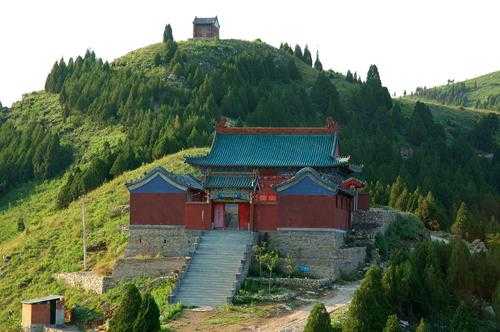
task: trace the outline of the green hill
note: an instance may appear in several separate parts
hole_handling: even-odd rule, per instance
[[[0,327],[3,331],[8,328],[14,328],[20,324],[20,300],[28,298],[38,297],[50,293],[64,293],[69,309],[78,303],[83,314],[82,319],[94,309],[96,315],[102,315],[103,311],[101,304],[106,298],[92,293],[68,288],[51,278],[54,273],[68,271],[78,271],[82,269],[81,212],[82,199],[77,200],[64,209],[55,209],[54,204],[58,189],[62,182],[62,177],[47,182],[26,184],[11,192],[0,201],[0,224],[2,228],[0,243],[0,255],[3,259],[0,265]],[[106,243],[106,251],[88,255],[90,270],[109,271],[115,261],[123,252],[127,239],[120,226],[128,224],[128,213],[117,216],[112,212],[121,205],[128,204],[128,193],[124,185],[126,181],[137,178],[155,166],[161,165],[179,173],[194,172],[183,162],[185,155],[195,155],[203,153],[207,149],[190,149],[160,159],[152,163],[126,173],[90,192],[85,197],[88,238],[89,245],[101,242]],[[18,220],[23,220],[26,225],[26,231],[17,231]],[[11,204],[15,197],[23,197]]]
[[[478,155],[470,137],[485,116],[448,107],[429,110],[413,101],[393,101],[383,85],[376,65],[369,68],[366,82],[328,70],[319,71],[288,47],[275,48],[261,41],[219,40],[177,41],[168,40],[129,53],[108,64],[89,51],[83,56],[55,63],[47,78],[45,90],[27,94],[2,115],[0,126],[0,289],[0,330],[19,325],[20,299],[62,291],[71,305],[78,303],[89,311],[102,312],[104,298],[67,288],[50,278],[54,272],[75,271],[81,269],[80,204],[85,194],[90,231],[90,244],[106,241],[107,250],[90,257],[90,268],[106,273],[123,250],[127,239],[119,227],[127,222],[127,215],[114,216],[113,209],[128,202],[123,182],[160,163],[173,171],[187,171],[181,159],[185,154],[202,153],[203,149],[185,150],[210,145],[214,123],[222,115],[238,125],[281,126],[321,126],[329,115],[342,125],[342,150],[351,155],[356,163],[364,165],[363,175],[367,181],[375,204],[387,205],[391,186],[399,175],[417,203],[427,197],[434,197],[433,208],[427,218],[447,230],[460,203],[466,202],[475,218],[482,223],[494,215],[499,220],[497,205],[500,186],[498,157],[488,160]],[[401,158],[400,150],[410,146],[413,152],[412,159]],[[414,212],[417,207],[408,204],[399,208]]]
[[[484,110],[500,112],[500,71],[497,71],[461,82],[453,83],[449,83],[446,85],[429,88],[418,88],[415,94],[410,98],[416,98],[438,102],[442,104],[451,105]]]

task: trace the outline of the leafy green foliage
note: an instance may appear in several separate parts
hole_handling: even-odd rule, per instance
[[[399,321],[397,315],[393,314],[388,316],[386,324],[383,330],[383,332],[400,332],[401,330],[399,323]]]
[[[472,326],[476,326],[480,330],[490,331],[494,322],[484,320],[481,308],[470,305],[478,299],[493,302],[496,281],[500,275],[493,252],[475,254],[472,258],[464,241],[458,240],[449,244],[428,241],[422,242],[412,251],[395,251],[390,260],[390,264],[383,273],[382,286],[373,282],[374,275],[367,272],[361,286],[356,293],[349,311],[349,318],[345,326],[349,330],[359,330],[368,324],[375,330],[382,329],[384,325],[389,323],[386,315],[379,314],[377,319],[363,301],[373,303],[376,293],[378,300],[377,304],[386,303],[390,312],[394,312],[397,317],[416,325],[420,321],[418,330],[431,330],[438,328],[456,331],[473,330]],[[476,273],[477,264],[488,266]],[[360,313],[364,313],[365,321],[360,321]],[[478,289],[476,285],[481,284],[485,289]],[[487,279],[488,274],[493,278]]]
[[[333,332],[333,328],[332,328],[330,316],[325,307],[323,303],[316,303],[310,313],[305,326],[304,332]]]
[[[409,214],[398,214],[395,219],[387,228],[384,234],[377,234],[375,238],[375,245],[384,258],[389,258],[394,253],[402,248],[406,248],[428,238],[428,234],[422,222],[415,215]]]
[[[378,267],[372,266],[367,272],[360,286],[356,291],[349,307],[348,316],[345,327],[345,331],[379,331],[384,328],[389,312],[390,306],[384,294],[384,290],[382,284],[382,270]]]
[[[53,133],[40,124],[32,123],[28,125],[26,129],[17,129],[10,123],[6,123],[0,127],[0,194],[4,193],[14,185],[34,179],[43,180],[51,178],[59,174],[71,161],[71,151],[60,143],[58,135]]]
[[[429,89],[425,87],[416,89],[414,96],[420,98],[424,98],[438,101],[444,104],[455,105],[495,110],[500,110],[500,90],[498,83],[500,80],[500,71],[491,73],[462,82],[455,83],[449,80],[447,85],[440,86]]]
[[[138,315],[143,313],[146,311],[141,310],[142,304],[141,306],[142,301],[140,292],[134,284],[129,284],[126,288],[119,305],[109,322],[109,330],[112,332],[130,332],[135,331],[135,325],[134,323],[138,317]],[[149,309],[149,302],[148,304],[147,304]]]
[[[142,302],[137,317],[134,322],[132,332],[156,332],[160,331],[160,312],[157,304],[151,294],[147,293],[142,297]]]

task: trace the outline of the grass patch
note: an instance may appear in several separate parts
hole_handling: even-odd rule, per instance
[[[124,251],[127,241],[127,234],[122,231],[122,226],[127,225],[129,217],[125,214],[111,218],[110,211],[120,205],[128,204],[128,192],[124,185],[126,181],[140,177],[147,171],[156,166],[162,165],[172,171],[182,173],[193,171],[184,161],[185,156],[206,153],[206,148],[186,150],[163,158],[132,171],[127,172],[87,194],[85,198],[77,200],[64,209],[58,210],[54,208],[54,200],[62,178],[42,183],[33,183],[22,186],[9,194],[11,198],[20,196],[26,198],[17,201],[8,208],[8,199],[1,200],[0,226],[2,230],[2,241],[0,245],[0,317],[0,331],[18,328],[20,324],[21,300],[46,295],[51,293],[64,295],[69,307],[77,305],[81,307],[81,320],[89,319],[95,315],[103,315],[102,296],[84,291],[68,288],[52,278],[53,273],[80,271],[82,266],[81,215],[82,199],[86,201],[87,228],[89,245],[101,242],[107,243],[105,251],[90,254],[88,258],[89,269],[110,270],[116,260]],[[25,232],[21,233],[11,230],[17,217],[27,215],[28,226]],[[158,298],[168,290],[158,290]],[[3,229],[7,229],[8,234],[4,236]]]
[[[227,305],[217,309],[216,313],[204,322],[205,325],[218,326],[224,326],[240,324],[247,322],[251,319],[258,318],[263,318],[267,317],[269,313],[268,310],[262,307],[246,305],[242,306]]]

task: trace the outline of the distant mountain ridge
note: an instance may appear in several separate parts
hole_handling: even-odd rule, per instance
[[[412,97],[423,98],[427,100],[433,100],[440,103],[448,105],[460,106],[478,109],[483,109],[500,112],[500,71],[490,73],[460,82],[449,82],[445,85],[429,88],[418,87]]]

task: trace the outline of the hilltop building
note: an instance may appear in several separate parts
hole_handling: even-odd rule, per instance
[[[203,18],[199,17],[195,17],[193,23],[193,39],[209,39],[213,38],[218,39],[219,37],[219,31],[220,27],[217,16],[213,17]]]

